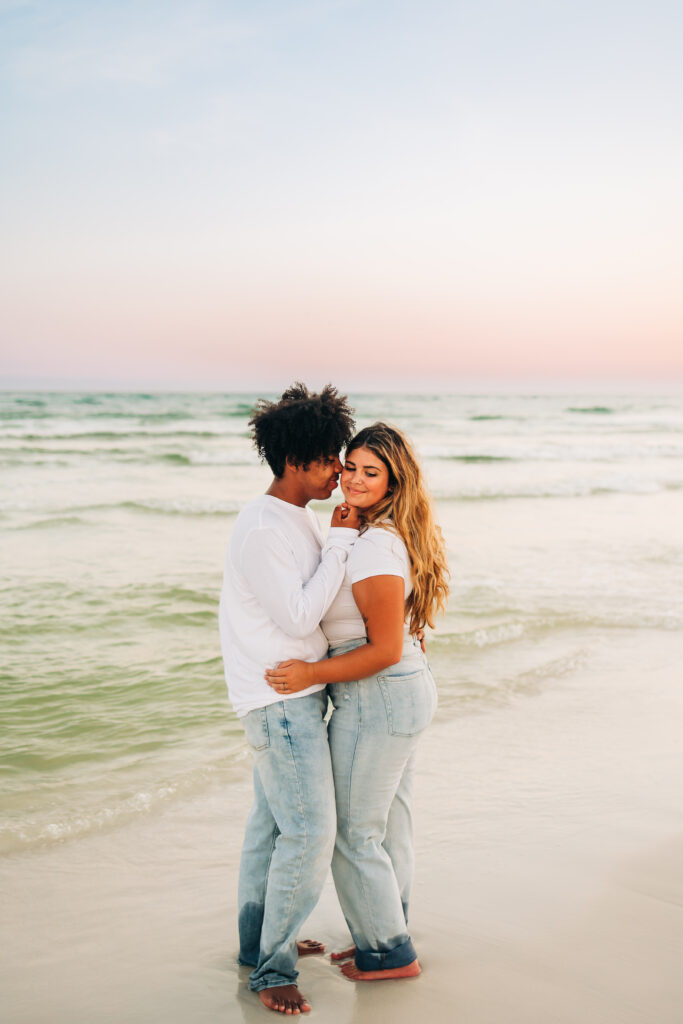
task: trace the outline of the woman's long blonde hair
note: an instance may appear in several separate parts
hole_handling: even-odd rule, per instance
[[[391,529],[391,525],[405,543],[409,555],[413,589],[406,602],[407,611],[410,616],[409,630],[413,633],[427,625],[433,628],[434,613],[445,610],[448,593],[448,570],[442,533],[434,521],[430,496],[426,489],[419,464],[411,445],[399,430],[381,421],[358,432],[347,447],[347,458],[358,448],[365,447],[374,453],[386,466],[389,473],[389,488],[386,495],[376,504],[362,513],[365,528],[370,525]],[[382,521],[391,519],[391,524]]]

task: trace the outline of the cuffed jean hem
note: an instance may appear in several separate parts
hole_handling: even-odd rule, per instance
[[[362,971],[386,970],[406,966],[417,959],[417,953],[411,939],[409,938],[401,944],[386,952],[356,949],[355,964]]]
[[[294,971],[292,976],[288,977],[277,974],[269,974],[254,980],[250,976],[249,983],[250,990],[257,992],[270,988],[285,986],[294,984],[295,986],[298,976],[299,971]]]

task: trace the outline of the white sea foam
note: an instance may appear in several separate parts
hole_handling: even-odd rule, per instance
[[[0,855],[74,840],[122,826],[139,818],[160,812],[171,802],[203,790],[208,786],[228,781],[236,772],[241,777],[243,769],[239,767],[248,755],[248,750],[244,741],[238,741],[230,751],[217,757],[214,748],[211,760],[189,768],[184,774],[177,774],[170,780],[155,784],[149,778],[148,787],[129,794],[117,793],[115,787],[109,786],[104,799],[110,801],[103,805],[100,799],[101,788],[82,796],[79,806],[63,806],[58,810],[48,805],[0,822]],[[127,775],[122,775],[119,784],[120,788],[126,785]]]

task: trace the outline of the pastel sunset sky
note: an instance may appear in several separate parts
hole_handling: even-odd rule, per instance
[[[454,385],[469,380],[683,381],[683,61],[683,6],[679,2],[614,0],[199,0],[0,0],[2,254],[0,372],[4,386],[271,388],[299,376],[316,384],[330,377],[346,387]]]

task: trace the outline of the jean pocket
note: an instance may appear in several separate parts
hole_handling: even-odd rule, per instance
[[[400,675],[382,674],[377,678],[385,705],[387,716],[389,733],[398,736],[413,736],[422,731],[430,722],[436,709],[436,687],[430,671],[426,668]]]
[[[266,709],[262,708],[249,712],[242,720],[246,738],[250,746],[256,751],[264,749],[270,746],[270,741]]]

